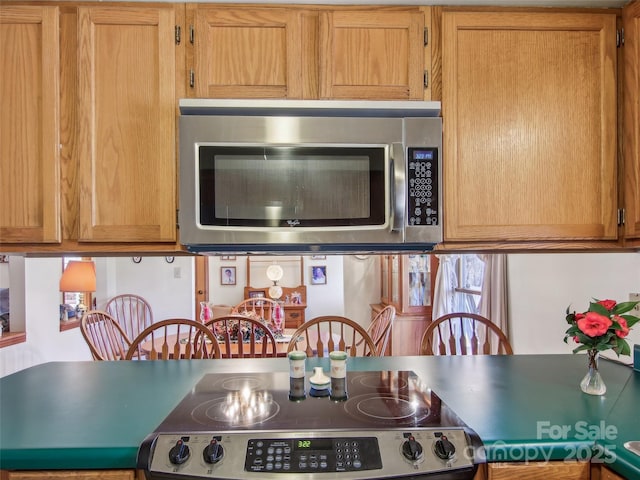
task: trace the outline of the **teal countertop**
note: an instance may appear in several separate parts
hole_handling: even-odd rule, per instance
[[[485,444],[488,461],[556,460],[591,457],[594,445],[596,457],[627,478],[640,478],[640,457],[623,448],[624,441],[640,440],[640,416],[637,411],[640,398],[640,373],[613,362],[601,361],[601,370],[608,392],[600,398],[583,394],[578,385],[586,370],[586,357],[579,355],[516,355],[512,356],[349,358],[348,368],[352,370],[413,370],[478,434]],[[161,422],[205,373],[288,371],[288,360],[278,359],[244,359],[119,362],[57,362],[38,365],[0,379],[0,469],[80,469],[135,468],[138,446]],[[320,364],[328,371],[328,359],[308,359],[307,370]]]

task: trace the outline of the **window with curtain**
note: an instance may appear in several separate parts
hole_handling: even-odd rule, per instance
[[[434,319],[449,313],[467,312],[479,314],[489,319],[503,330],[507,336],[506,273],[506,254],[448,254],[438,256],[440,264],[436,278],[434,297],[433,315]]]

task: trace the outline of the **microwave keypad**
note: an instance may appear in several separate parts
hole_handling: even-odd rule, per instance
[[[438,152],[436,148],[408,148],[408,167],[407,171],[408,201],[407,223],[411,226],[429,225],[439,225],[438,210]]]

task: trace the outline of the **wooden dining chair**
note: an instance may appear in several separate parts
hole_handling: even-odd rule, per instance
[[[132,341],[125,358],[130,360],[137,356],[151,360],[182,359],[198,359],[221,358],[220,348],[216,338],[212,331],[201,323],[193,320],[176,318],[163,320],[155,323],[146,328]]]
[[[377,350],[373,341],[365,329],[355,321],[341,316],[320,316],[306,322],[293,333],[287,351],[300,350],[305,351],[308,357],[325,357],[332,351],[338,350],[346,352],[350,356],[377,356]]]
[[[246,316],[269,323],[273,322],[273,315],[278,302],[272,299],[261,297],[251,298],[242,301],[233,307],[232,314],[238,314]]]
[[[81,320],[80,326],[81,333],[88,345],[94,360],[121,360],[125,359],[127,351],[131,344],[130,340],[126,333],[114,318],[105,311],[92,310],[85,313]]]
[[[377,356],[385,356],[387,351],[388,344],[393,324],[396,314],[396,310],[394,306],[388,305],[378,312],[367,328],[367,332],[375,344]]]
[[[254,318],[236,314],[230,314],[215,318],[205,323],[213,332],[221,346],[221,358],[264,358],[277,356],[277,346],[275,337],[267,325]]]
[[[498,326],[485,317],[471,313],[450,313],[442,316],[430,323],[423,335],[421,345],[421,355],[444,355],[513,354],[513,350],[507,337]]]
[[[128,337],[132,339],[139,335],[142,331],[153,323],[153,314],[150,305],[147,300],[140,296],[132,294],[121,294],[110,299],[105,306],[105,311],[115,318],[126,333]]]

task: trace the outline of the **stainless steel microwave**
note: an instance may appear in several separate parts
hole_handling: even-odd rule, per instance
[[[180,100],[180,195],[179,224],[180,240],[190,251],[202,253],[230,252],[243,253],[317,252],[332,253],[419,250],[426,251],[442,240],[442,126],[438,102],[411,102],[224,100]]]

